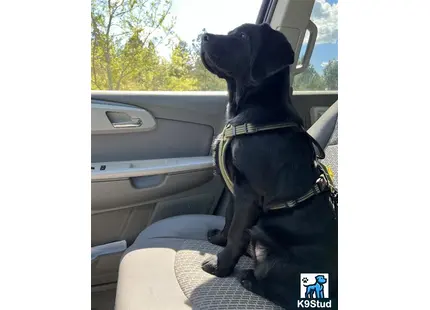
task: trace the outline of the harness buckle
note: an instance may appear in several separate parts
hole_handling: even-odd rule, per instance
[[[328,187],[328,183],[329,183],[325,175],[323,174],[322,173],[316,182],[316,184],[320,193],[327,189]]]

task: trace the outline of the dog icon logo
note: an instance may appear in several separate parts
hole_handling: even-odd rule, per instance
[[[303,273],[300,280],[301,282],[301,298],[312,299],[316,299],[329,298],[328,292],[329,290],[329,277],[328,273]]]

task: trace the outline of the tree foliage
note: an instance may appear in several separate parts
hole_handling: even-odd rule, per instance
[[[331,60],[325,67],[323,73],[323,77],[326,85],[329,90],[337,90],[338,88],[338,61],[336,60]]]
[[[315,69],[313,65],[310,64],[308,68],[303,72],[299,74],[294,78],[293,89],[296,90],[320,90],[325,88],[325,82],[323,78],[318,73]]]
[[[176,20],[171,16],[170,11],[172,4],[172,0],[92,0],[91,17],[92,33],[91,37],[92,51],[92,88],[112,90],[125,89],[147,89],[154,86],[154,82],[164,80],[159,74],[166,71],[158,67],[168,64],[161,62],[156,47],[163,43],[170,44],[173,37],[173,28]]]
[[[171,14],[172,0],[91,0],[91,87],[95,90],[150,90],[154,91],[165,90],[179,91],[196,90],[226,90],[226,83],[205,69],[200,58],[200,43],[204,28],[189,45],[181,39],[174,33],[176,18]],[[295,78],[293,86],[295,90],[314,90],[337,89],[337,60],[332,60],[325,67],[322,74],[318,74],[314,67],[310,66]],[[159,46],[165,46],[170,49],[171,54],[168,60],[159,54]]]

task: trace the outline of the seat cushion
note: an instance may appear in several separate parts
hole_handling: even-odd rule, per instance
[[[166,219],[156,223],[147,228],[139,235],[134,243],[126,252],[123,257],[120,265],[115,310],[154,309],[274,309],[281,309],[270,302],[244,289],[234,276],[226,278],[218,278],[203,271],[200,266],[204,259],[211,255],[215,255],[221,248],[206,241],[206,234],[209,229],[217,228],[221,229],[224,224],[224,217],[208,215],[184,215]],[[252,262],[249,257],[243,256],[235,268],[240,269],[251,268]]]
[[[206,241],[194,240],[186,240],[176,255],[174,268],[177,280],[182,290],[189,300],[194,309],[283,309],[276,306],[269,301],[244,289],[234,275],[226,278],[218,278],[203,271],[200,266],[205,259],[210,256],[216,255],[222,248]],[[237,265],[235,271],[242,269],[251,269],[253,266],[251,258],[247,256],[242,256]]]

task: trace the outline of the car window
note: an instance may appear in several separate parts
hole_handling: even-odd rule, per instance
[[[309,67],[303,72],[295,76],[293,86],[294,90],[338,90],[338,0],[316,0],[313,9],[311,16],[311,20],[315,23],[318,29],[318,33],[315,46],[310,61]],[[299,63],[306,49],[306,43],[309,36],[308,33],[300,52]]]
[[[199,58],[200,40],[201,34],[205,31],[224,34],[244,22],[255,23],[262,1],[258,0],[107,0],[92,0],[91,17],[91,86],[93,90],[142,90],[159,91],[226,90],[225,82],[207,71],[203,66]]]

